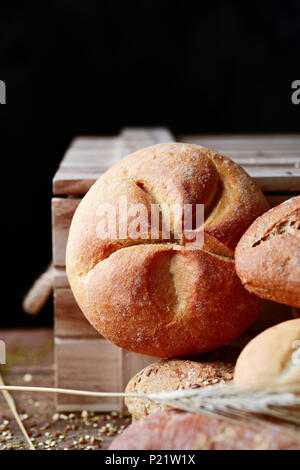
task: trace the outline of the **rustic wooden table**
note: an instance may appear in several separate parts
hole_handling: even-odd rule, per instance
[[[13,394],[19,413],[36,449],[55,450],[64,449],[68,450],[85,449],[95,450],[106,449],[116,434],[120,432],[130,424],[130,418],[122,416],[117,412],[103,413],[92,413],[84,410],[74,413],[57,413],[55,409],[55,395],[46,393],[13,392]],[[6,365],[1,365],[0,370],[6,385],[24,385],[54,387],[54,366],[53,329],[37,329],[35,330],[0,330],[0,339],[6,343],[7,350]],[[11,413],[2,393],[0,391],[0,450],[29,449],[25,439]]]
[[[51,393],[12,392],[19,414],[36,450],[96,450],[107,449],[113,438],[124,430],[131,422],[131,418],[114,411],[102,413],[89,412],[83,409],[79,412],[57,412],[55,405],[55,395]],[[6,365],[0,365],[0,371],[5,383],[9,385],[16,385],[46,387],[54,387],[54,364],[53,329],[36,329],[34,330],[0,330],[0,339],[6,343],[7,349]],[[1,392],[0,393],[0,450],[17,450],[28,449],[28,445],[13,416]],[[234,363],[242,346],[247,343],[252,335],[250,330],[229,345],[206,355],[219,360],[228,360]],[[268,426],[272,422],[280,426],[279,433],[290,430],[295,431],[294,426],[285,424],[284,429],[281,423],[266,419],[264,424],[257,428],[257,435],[259,439],[264,432],[264,425]]]

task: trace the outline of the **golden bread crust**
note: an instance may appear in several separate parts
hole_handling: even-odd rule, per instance
[[[196,145],[174,143],[156,145],[131,154],[111,168],[96,182],[81,202],[73,218],[68,239],[66,259],[67,275],[77,302],[88,319],[101,334],[114,343],[128,350],[160,357],[194,354],[211,350],[238,336],[253,321],[261,307],[261,301],[245,291],[236,275],[233,260],[234,248],[241,235],[257,216],[266,210],[268,206],[260,190],[240,167],[227,158]],[[183,236],[177,240],[176,235],[181,228],[174,223],[169,238],[162,240],[149,240],[149,216],[151,203],[178,204],[181,208],[185,204],[205,204],[205,225],[196,229],[204,232],[204,247],[189,249]],[[100,204],[110,204],[116,208],[117,222],[125,215],[118,209],[119,199],[125,195],[129,203],[141,203],[147,208],[141,239],[125,238],[111,238],[101,239],[96,235],[99,219],[98,209]]]
[[[241,353],[237,361],[234,374],[234,379],[237,384],[244,387],[260,388],[270,385],[300,385],[300,360],[299,353],[296,352],[300,345],[300,319],[294,319],[276,325],[266,330],[261,333],[248,343]]]
[[[207,361],[199,359],[199,362],[189,360],[177,359],[164,359],[156,362],[148,366],[135,375],[129,382],[125,391],[127,393],[156,393],[168,391],[191,389],[208,386],[214,384],[227,382],[233,380],[233,363],[215,360]],[[125,402],[129,412],[133,417],[136,420],[164,409],[169,408],[167,405],[156,403],[146,399],[126,397]]]
[[[300,440],[293,436],[283,433],[278,427],[273,428],[265,424],[253,424],[231,421],[205,415],[169,410],[154,414],[129,426],[123,433],[114,439],[108,450],[234,450],[275,450],[300,449]]]
[[[300,195],[288,200],[265,213],[257,219],[249,228],[238,243],[235,254],[236,270],[244,286],[251,292],[263,298],[300,308]]]

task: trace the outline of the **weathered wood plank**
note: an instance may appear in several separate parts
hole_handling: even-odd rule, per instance
[[[274,191],[300,191],[300,135],[282,135],[220,136],[210,135],[179,136],[178,141],[194,143],[208,147],[223,153],[244,167],[262,189],[267,192]],[[78,138],[73,141],[63,160],[59,169],[54,178],[54,194],[60,195],[64,194],[77,195],[85,194],[98,177],[117,161],[124,156],[141,148],[158,143],[174,141],[175,137],[165,128],[145,129],[141,128],[122,130],[120,137],[110,138]]]
[[[113,162],[115,157],[115,152],[113,151],[102,150],[92,149],[74,149],[71,147],[67,152],[60,166],[66,169],[67,168],[72,168],[76,169],[77,167],[82,168],[83,166],[87,168],[93,167],[97,169],[103,165],[103,166],[107,167],[107,162]]]
[[[115,145],[117,140],[118,140],[118,136],[104,136],[78,136],[73,139],[70,144],[69,148],[76,149],[98,149],[102,150],[106,149],[109,150]]]
[[[126,390],[125,389],[130,379],[138,372],[148,365],[158,360],[157,357],[153,357],[139,354],[130,352],[125,350],[121,350],[121,357],[122,365],[121,372],[122,390]]]
[[[59,288],[70,288],[70,287],[66,274],[65,268],[63,267],[55,267],[53,273],[54,271],[54,289]]]
[[[164,128],[125,128],[121,131],[120,138],[120,159],[142,148],[161,143],[167,143],[176,141],[175,137],[168,129]]]
[[[181,135],[176,137],[179,142],[188,142],[210,147],[212,147],[216,150],[221,152],[225,149],[227,150],[231,149],[242,150],[286,150],[293,149],[299,151],[300,135],[298,134],[226,134],[228,135],[220,134],[217,135],[213,134],[196,134],[192,135]]]
[[[89,338],[81,339],[65,339],[55,338],[56,387],[69,388],[80,390],[101,391],[120,391],[121,387],[121,350],[117,347],[103,339],[93,339]],[[84,409],[98,411],[105,411],[116,410],[121,411],[123,407],[122,400],[117,398],[109,398],[101,399],[94,397],[87,397],[67,395],[57,395],[57,409],[63,411],[75,411]]]
[[[246,168],[245,169],[258,185],[261,189],[261,190],[267,194],[269,192],[295,192],[300,191],[300,169],[289,169],[273,168],[259,167]]]
[[[130,379],[141,369],[152,362],[157,359],[122,350],[104,339],[93,339],[89,338],[77,339],[55,338],[56,385],[62,388],[70,388],[79,390],[102,391],[108,391],[112,392],[123,391]],[[106,411],[115,410],[124,412],[125,408],[122,399],[114,398],[107,398],[103,399],[78,396],[57,395],[57,407],[59,411],[75,411],[83,409],[97,411]]]
[[[53,179],[53,195],[81,195],[85,194],[95,181],[109,168],[115,163],[126,155],[144,147],[150,146],[159,143],[174,141],[175,139],[168,129],[164,128],[126,128],[121,131],[120,136],[112,138],[92,137],[85,138],[83,137],[73,140],[62,161],[60,166]]]
[[[99,338],[100,336],[93,326],[92,327],[80,309],[76,301],[70,288],[54,288],[54,321],[55,335],[61,337],[77,337],[81,338],[84,337]]]
[[[81,199],[73,199],[69,198],[65,199],[61,198],[52,198],[52,232],[53,254],[53,262],[54,266],[65,266],[65,259],[66,245],[69,229],[73,215]]]
[[[220,152],[231,158],[239,164],[245,169],[261,188],[264,192],[287,191],[300,191],[300,135],[296,134],[288,135],[192,135],[188,135],[179,137],[180,141],[193,143],[211,148]]]
[[[73,140],[70,147],[67,151],[53,179],[53,195],[80,195],[85,194],[98,177],[109,167],[120,158],[119,145],[119,141],[118,137],[110,138],[77,138]],[[93,157],[95,152],[99,154],[98,160],[94,158],[93,161],[88,160],[90,156],[88,150],[92,148],[94,150]]]

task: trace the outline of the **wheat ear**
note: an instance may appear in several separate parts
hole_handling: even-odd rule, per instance
[[[31,450],[35,450],[35,448],[26,430],[18,413],[14,400],[10,394],[6,389],[7,388],[5,385],[1,373],[0,375],[0,382],[1,386],[0,388],[2,391],[4,397],[17,423],[23,434],[26,441],[27,441],[28,445]]]

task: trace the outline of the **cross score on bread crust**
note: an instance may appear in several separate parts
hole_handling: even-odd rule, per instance
[[[239,336],[255,318],[262,304],[258,298],[245,290],[236,274],[234,266],[234,250],[241,236],[254,220],[269,207],[262,193],[245,171],[226,157],[196,145],[173,143],[155,145],[131,154],[112,167],[94,184],[78,206],[71,225],[67,247],[66,264],[68,278],[78,304],[92,325],[109,340],[124,349],[153,356],[168,357],[200,353],[214,349]],[[161,204],[165,207],[203,204],[204,208],[204,223],[189,228],[199,233],[203,235],[203,246],[189,249],[181,223],[171,217],[170,237],[152,240],[150,234],[151,204]],[[99,204],[109,204],[114,207],[118,222],[123,216],[118,209],[120,197],[125,197],[130,204],[142,204],[147,208],[144,227],[148,227],[141,238],[97,237],[97,227],[99,223]],[[162,212],[162,226],[168,215]]]

